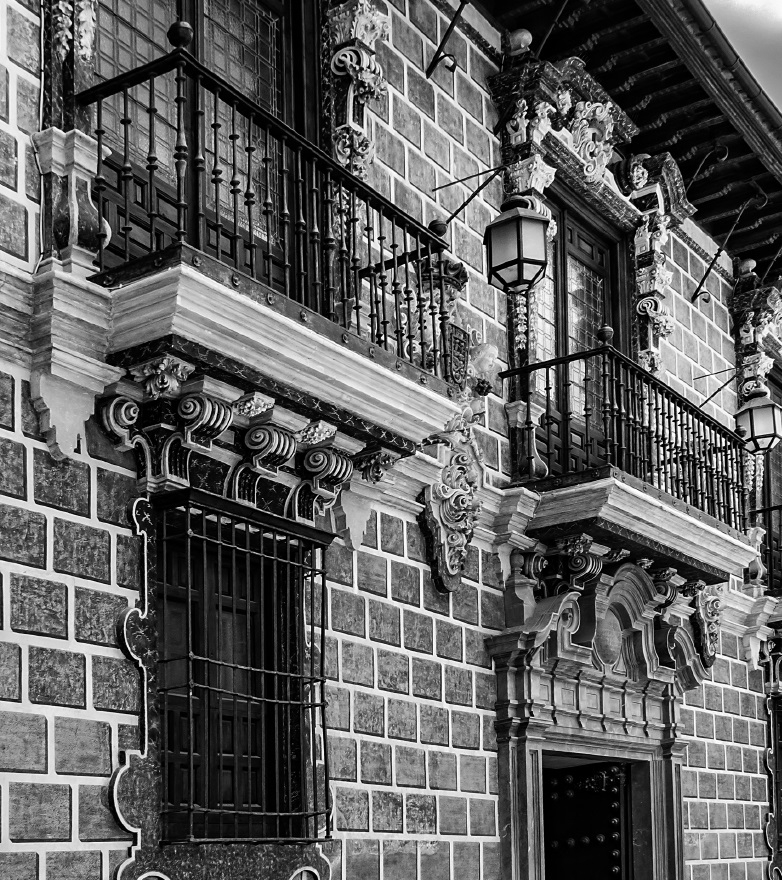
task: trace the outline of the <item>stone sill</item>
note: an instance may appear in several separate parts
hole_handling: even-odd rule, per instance
[[[108,350],[111,355],[172,335],[182,337],[229,359],[246,365],[274,380],[345,409],[414,443],[445,426],[446,422],[460,411],[453,387],[342,328],[296,302],[184,245],[157,255],[137,268],[135,276],[107,272],[90,279],[104,287],[115,287],[111,295],[112,322]]]
[[[529,533],[546,543],[560,536],[587,533],[600,543],[614,549],[630,550],[630,562],[642,557],[651,558],[655,567],[673,566],[685,580],[703,580],[709,583],[723,583],[732,575],[740,576],[756,555],[746,536],[715,521],[693,508],[677,509],[651,487],[646,492],[621,478],[626,476],[611,469],[611,475],[547,491],[532,483],[529,487],[541,492],[541,500],[529,525]]]

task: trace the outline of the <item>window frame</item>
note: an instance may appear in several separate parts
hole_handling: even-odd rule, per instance
[[[568,355],[567,300],[567,257],[569,251],[566,232],[568,223],[606,251],[608,264],[606,278],[609,298],[604,297],[605,309],[604,319],[614,330],[613,346],[626,355],[629,351],[631,315],[629,299],[630,281],[629,249],[625,235],[602,217],[573,191],[556,180],[547,191],[547,201],[558,229],[553,243],[556,253],[557,263],[554,281],[556,320],[556,357]]]
[[[161,725],[159,756],[161,771],[161,827],[163,843],[240,843],[269,842],[302,844],[331,838],[331,818],[332,808],[329,782],[325,696],[326,575],[324,565],[324,554],[334,535],[303,523],[297,523],[200,490],[184,489],[151,497],[154,513],[154,548],[150,569],[151,578],[150,590],[158,611],[157,635],[161,640],[159,647],[159,670],[154,693]],[[214,795],[215,766],[225,769],[220,756],[229,754],[218,743],[211,742],[208,753],[194,734],[187,752],[191,776],[187,777],[190,785],[189,804],[177,808],[171,803],[167,803],[169,758],[172,754],[171,740],[168,740],[166,710],[170,709],[164,682],[166,658],[164,643],[167,579],[161,577],[164,553],[161,531],[166,512],[178,509],[198,508],[206,514],[230,518],[234,526],[239,523],[274,531],[275,556],[269,557],[276,566],[282,561],[276,555],[277,538],[284,535],[287,540],[306,541],[316,555],[308,566],[308,573],[303,578],[311,578],[309,599],[305,580],[301,585],[301,605],[298,617],[289,619],[289,623],[301,629],[301,641],[297,646],[297,663],[301,665],[301,686],[296,725],[292,724],[290,709],[288,714],[287,733],[289,738],[295,727],[298,731],[297,744],[288,740],[289,760],[277,773],[300,772],[300,810],[281,811],[277,802],[276,823],[269,819],[262,826],[261,817],[267,803],[264,798],[259,811],[258,825],[264,833],[272,823],[277,833],[222,835],[224,825],[230,825],[230,821],[220,814],[240,811],[234,802],[227,810],[213,805],[212,801],[193,810],[198,792]],[[173,712],[177,711],[176,702],[186,702],[191,716],[197,712],[210,713],[210,717],[202,720],[203,730],[209,729],[208,737],[212,737],[214,707],[209,706],[210,699],[193,697],[194,689],[211,687],[212,664],[217,668],[222,661],[219,656],[203,662],[203,675],[192,673],[187,696],[175,694]],[[204,550],[204,575],[194,587],[183,587],[184,592],[191,588],[196,594],[196,603],[202,603],[202,610],[213,604],[222,607],[225,598],[222,577],[218,574],[216,585],[206,583],[206,554]],[[271,761],[275,767],[280,767],[280,754],[252,754],[248,729],[248,749],[239,754],[239,759],[247,761],[248,775],[256,765]],[[166,817],[169,812],[174,816],[187,816],[189,834],[182,833],[181,828],[174,833]],[[265,681],[270,677],[277,681],[287,673],[279,668],[269,670],[262,667],[256,671]],[[190,816],[195,813],[204,816],[204,835],[194,834],[194,824]],[[237,700],[234,688],[232,723],[241,718],[241,699]],[[282,738],[278,728],[283,727],[276,709],[273,718],[275,741]],[[194,795],[193,767],[196,763],[203,769]],[[318,613],[318,619],[304,620],[304,614],[307,604]],[[213,700],[219,711],[218,726],[225,723],[221,698]],[[268,696],[264,689],[262,697],[252,694],[252,702],[265,706]],[[293,834],[295,822],[309,833]],[[172,763],[175,768],[181,763],[181,749]],[[252,816],[247,819],[247,831],[254,832]],[[190,642],[187,647],[191,655],[196,652],[194,643]],[[212,629],[222,627],[222,621],[212,621]],[[253,813],[252,797],[248,795],[249,814]],[[216,823],[220,834],[208,833]],[[234,752],[228,761],[237,760],[234,735]],[[237,816],[232,830],[242,827]],[[171,734],[181,740],[182,734],[180,729]],[[185,538],[184,544],[193,539],[191,530]],[[288,834],[281,833],[287,820]],[[253,712],[247,699],[247,712]],[[266,721],[268,727],[268,711],[264,709]],[[235,574],[236,566],[234,556],[232,564]],[[288,792],[291,804],[295,798]],[[274,700],[278,694],[275,683]],[[221,793],[216,799],[223,803]],[[204,778],[209,780],[204,790]],[[203,656],[210,656],[207,648]],[[307,686],[312,689],[307,697]],[[289,687],[287,696],[292,699]]]

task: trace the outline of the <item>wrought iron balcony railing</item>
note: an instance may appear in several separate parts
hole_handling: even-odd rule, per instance
[[[545,463],[549,475],[560,477],[610,465],[740,531],[745,526],[746,494],[743,477],[743,444],[739,437],[608,344],[599,348],[537,363],[511,372],[519,378],[518,398],[526,401],[522,471],[533,478],[541,476],[540,462]]]
[[[750,517],[753,524],[764,529],[765,533],[761,550],[761,559],[765,572],[764,578],[768,593],[777,597],[782,596],[782,505],[778,504],[752,510]]]
[[[98,211],[113,232],[100,235],[98,267],[120,273],[122,267],[181,243],[191,246],[423,370],[451,381],[450,344],[454,328],[450,324],[440,265],[445,243],[383,196],[353,176],[291,128],[229,84],[216,77],[185,50],[176,49],[168,55],[83,92],[78,100],[93,111],[99,165],[94,190]]]

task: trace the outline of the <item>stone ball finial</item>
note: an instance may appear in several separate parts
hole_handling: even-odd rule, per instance
[[[533,39],[530,31],[524,28],[521,28],[510,32],[508,38],[509,54],[512,56],[520,55],[528,50]]]
[[[597,339],[603,344],[611,344],[614,334],[613,328],[607,324],[603,324],[597,332]]]
[[[757,264],[755,260],[750,258],[743,260],[739,263],[739,276],[745,276],[753,274],[755,268]]]
[[[178,20],[172,24],[167,33],[167,37],[169,41],[175,49],[184,49],[188,47],[192,41],[194,33],[193,27],[187,22],[182,20]]]

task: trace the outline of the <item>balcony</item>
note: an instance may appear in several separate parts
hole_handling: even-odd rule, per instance
[[[244,338],[244,358],[252,356],[277,378],[342,404],[349,393],[362,408],[361,387],[366,387],[365,410],[371,410],[405,378],[417,386],[390,411],[394,419],[415,410],[409,434],[418,438],[441,426],[455,410],[451,398],[466,356],[467,333],[449,321],[453,298],[446,286],[442,241],[240,91],[215,76],[182,49],[83,92],[78,99],[92,114],[99,161],[93,196],[103,223],[93,281],[114,290],[115,331],[111,346],[116,352],[189,327],[196,333],[211,321],[211,333],[194,340],[220,350],[219,337],[235,318],[237,333]],[[306,361],[319,366],[314,382],[307,375]],[[146,309],[158,317],[142,326],[141,312]]]
[[[747,492],[744,486],[744,453],[741,439],[607,343],[599,348],[533,364],[504,374],[516,381],[517,421],[522,437],[518,480],[543,495],[528,532],[544,541],[572,531],[588,531],[610,547],[627,549],[676,567],[685,577],[715,581],[737,573],[752,559],[745,536]]]

